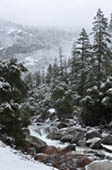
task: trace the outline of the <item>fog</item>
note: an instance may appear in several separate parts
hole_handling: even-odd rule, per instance
[[[106,0],[108,1],[102,0],[0,0],[0,18],[3,19],[12,21],[18,23],[32,26],[31,25],[39,27],[54,27],[71,28],[78,27],[76,28],[83,27],[87,27],[91,24],[92,20],[95,15],[98,8],[101,8],[106,16],[109,17],[111,12],[112,12],[112,0]]]

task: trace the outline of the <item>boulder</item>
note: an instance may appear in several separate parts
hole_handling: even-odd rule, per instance
[[[30,155],[34,156],[36,153],[36,149],[33,147],[30,146],[26,148],[26,152]]]
[[[44,162],[45,164],[50,163],[51,163],[50,156],[47,154],[41,154],[43,153],[35,155],[34,159],[40,161],[40,162]],[[50,161],[49,162],[49,160],[50,160]]]
[[[90,139],[99,137],[100,138],[101,138],[101,134],[100,134],[99,130],[92,129],[88,131],[86,135],[87,140]]]
[[[111,121],[108,126],[110,127],[108,128],[112,128],[112,121]]]
[[[110,145],[106,145],[102,144],[102,148],[109,152],[112,152],[112,146]]]
[[[48,134],[47,137],[48,139],[57,140],[61,140],[62,134],[63,133],[57,132],[52,132]]]
[[[103,137],[102,142],[103,144],[112,145],[112,135],[106,134],[108,135],[106,135]]]
[[[78,146],[82,146],[85,147],[86,146],[86,142],[84,138],[83,140],[79,140],[77,143]]]
[[[92,149],[101,149],[102,147],[101,142],[101,138],[94,138],[90,139],[86,142],[87,146],[88,146]]]
[[[69,127],[62,129],[59,130],[60,133],[64,135],[68,134],[74,136],[78,133],[80,132],[81,134],[81,132],[85,134],[86,132],[87,131],[83,128],[75,126],[71,127]]]
[[[90,146],[91,149],[101,149],[102,148],[101,141],[102,140],[95,140],[97,141],[93,141]]]
[[[71,135],[64,135],[66,136],[62,136],[61,141],[64,142],[71,142],[73,138],[73,136]]]
[[[112,170],[112,162],[111,161],[103,160],[101,161],[95,161],[90,164],[86,166],[86,170]]]
[[[67,123],[63,122],[59,122],[59,124],[57,126],[58,129],[66,128],[68,126]]]
[[[71,144],[67,146],[63,149],[62,150],[64,153],[74,151],[76,150],[76,145],[75,144]]]
[[[105,154],[102,152],[98,150],[89,149],[85,149],[87,150],[84,150],[84,153],[90,157],[92,157],[94,159],[104,159],[105,158]]]
[[[80,132],[77,131],[75,135],[73,137],[72,141],[70,142],[75,143],[79,143],[77,142],[84,139],[85,133],[84,131],[80,131]]]
[[[33,136],[27,136],[26,139],[26,141],[30,143],[32,147],[33,146],[37,151],[37,152],[41,150],[41,148],[48,146],[47,145],[45,142],[37,137]]]

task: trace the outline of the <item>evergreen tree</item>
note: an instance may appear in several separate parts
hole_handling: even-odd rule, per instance
[[[41,84],[41,74],[39,70],[38,72],[36,72],[34,76],[35,78],[36,83],[36,87],[40,86]]]
[[[22,63],[18,64],[16,59],[13,59],[5,61],[0,61],[0,130],[1,134],[4,134],[5,133],[14,138],[14,143],[19,146],[23,144],[24,138],[24,134],[22,128],[28,125],[29,121],[29,117],[28,114],[23,111],[21,106],[21,102],[23,102],[25,97],[27,93],[27,88],[24,82],[21,77],[21,73],[26,71],[26,69],[23,65]]]
[[[110,74],[110,71],[112,67],[112,55],[110,47],[109,49],[109,45],[111,42],[110,37],[111,37],[107,31],[108,24],[108,20],[105,17],[103,13],[99,8],[98,11],[95,17],[94,18],[93,27],[93,31],[92,33],[94,38],[93,51],[93,70],[92,70],[95,77],[94,80],[95,83],[96,81],[97,88],[100,90],[101,85],[103,81],[105,81]]]
[[[55,86],[55,85],[57,81],[56,81],[59,76],[60,69],[59,68],[57,59],[56,57],[53,65],[52,67],[53,77],[52,83],[53,81],[53,86]]]
[[[49,84],[51,83],[53,74],[53,69],[51,64],[50,63],[47,70],[46,79],[46,83]]]
[[[25,76],[24,80],[27,85],[27,87],[32,88],[32,82],[33,80],[32,75],[33,74],[29,73]]]
[[[112,63],[112,56],[111,49],[109,45],[111,43],[110,38],[111,37],[107,31],[108,24],[107,20],[104,16],[103,12],[99,9],[96,15],[96,17],[94,17],[93,28],[93,33],[92,31],[94,41],[93,44],[93,51],[92,57],[90,62],[91,66],[91,69],[88,74],[88,78],[87,83],[89,84],[88,88],[89,87],[86,91],[86,93],[85,97],[81,100],[82,106],[82,116],[83,122],[87,125],[97,125],[101,123],[108,122],[112,120],[112,111],[110,102],[111,98],[112,74],[111,75]]]
[[[62,48],[60,46],[59,51],[59,58],[60,62],[59,60],[60,64],[60,75],[63,79],[63,73],[64,75],[63,70],[63,57],[64,57],[62,53]]]
[[[79,38],[76,43],[75,49],[73,49],[72,54],[71,72],[72,72],[72,84],[74,84],[75,88],[72,90],[76,89],[74,90],[78,91],[78,94],[82,96],[84,95],[85,88],[87,76],[89,69],[90,65],[88,64],[90,64],[91,52],[89,38],[85,29],[83,28],[80,34]]]
[[[42,70],[42,74],[41,79],[42,84],[45,84],[45,68],[43,66]]]

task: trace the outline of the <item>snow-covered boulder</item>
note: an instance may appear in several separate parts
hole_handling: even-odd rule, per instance
[[[112,145],[106,145],[102,144],[102,148],[109,152],[112,152]]]
[[[100,131],[95,129],[91,129],[87,132],[86,137],[88,139],[90,139],[98,137],[100,138],[101,136],[100,132],[98,132]]]
[[[101,142],[101,138],[94,138],[90,139],[86,142],[87,146],[90,146],[91,149],[101,149],[102,147]]]

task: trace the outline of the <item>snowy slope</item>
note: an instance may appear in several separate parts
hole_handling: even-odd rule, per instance
[[[52,170],[54,169],[43,164],[38,162],[34,162],[34,161],[30,159],[28,161],[28,157],[27,159],[25,158],[14,150],[0,142],[0,170]]]
[[[59,47],[61,46],[63,50],[63,55],[67,57],[69,57],[71,54],[72,40],[76,37],[77,33],[77,31],[73,30],[50,29],[35,28],[26,26],[19,25],[11,22],[5,21],[1,21],[0,19],[0,58],[6,58],[17,57],[18,60],[24,62],[29,70],[32,71],[36,69],[40,70],[44,67],[48,66],[48,64],[54,62],[55,57],[57,57],[58,59],[59,53]]]

